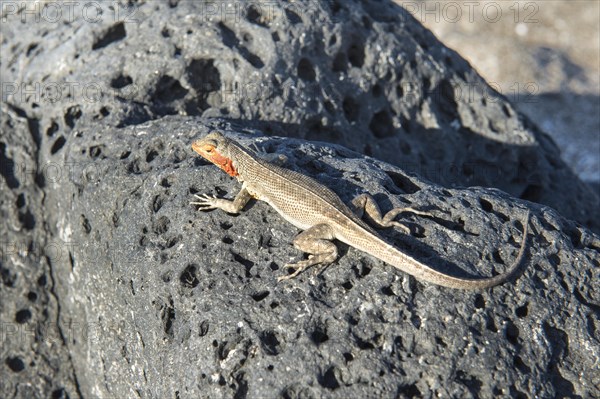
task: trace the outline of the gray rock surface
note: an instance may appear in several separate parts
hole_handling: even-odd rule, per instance
[[[395,397],[590,396],[599,394],[593,359],[598,358],[598,236],[542,205],[516,200],[498,190],[477,188],[458,190],[434,185],[401,169],[339,147],[263,137],[262,146],[288,154],[290,166],[321,179],[347,200],[364,189],[374,193],[384,208],[407,202],[435,213],[435,218],[408,218],[413,236],[384,231],[389,241],[438,269],[458,274],[490,275],[509,265],[518,250],[525,210],[532,209],[530,244],[525,272],[516,282],[481,293],[467,293],[425,285],[354,249],[342,247],[340,260],[318,277],[309,272],[289,283],[275,284],[283,264],[300,256],[289,243],[296,231],[264,204],[255,203],[243,217],[232,217],[221,212],[199,213],[188,205],[192,193],[209,191],[229,197],[239,188],[235,181],[191,154],[189,142],[212,127],[251,133],[256,131],[339,142],[373,154],[411,169],[429,170],[434,151],[442,162],[472,160],[498,150],[492,159],[508,170],[483,183],[514,192],[517,185],[512,163],[534,161],[537,178],[565,188],[560,192],[543,183],[538,200],[559,207],[570,217],[579,217],[571,208],[584,210],[593,227],[593,198],[577,198],[587,189],[566,171],[552,144],[506,105],[507,115],[497,119],[497,102],[484,105],[456,99],[461,115],[473,115],[474,125],[456,114],[450,123],[431,95],[389,99],[399,83],[428,78],[434,86],[449,76],[464,82],[479,81],[467,65],[411,20],[349,2],[328,9],[309,3],[332,20],[309,25],[302,9],[273,16],[251,13],[233,25],[214,17],[210,22],[195,2],[135,4],[137,23],[111,21],[108,8],[100,22],[37,23],[3,22],[0,71],[3,84],[0,151],[0,202],[2,243],[0,305],[2,342],[0,371],[1,397],[182,397]],[[266,83],[265,76],[276,81],[264,97],[223,101],[222,88]],[[387,105],[393,122],[405,107],[413,133],[397,127],[392,137],[373,139],[383,110]],[[98,99],[76,91],[49,102],[55,82],[63,87],[100,87]],[[403,74],[386,76],[392,66],[374,60],[388,51],[398,55]],[[40,85],[36,92],[7,94],[6,81]],[[224,113],[236,120],[162,116],[175,113],[213,116]],[[451,183],[472,184],[459,168]],[[405,141],[412,149],[399,160],[397,154]],[[336,34],[336,43],[319,41],[322,34]],[[346,68],[334,69],[333,60],[347,59]],[[501,120],[498,137],[485,136]],[[433,175],[433,179],[448,184],[447,174]],[[322,100],[331,86],[340,93]],[[428,125],[434,118],[443,122],[438,129]],[[480,126],[467,135],[461,126]],[[443,65],[447,54],[453,66]]]
[[[209,191],[233,197],[240,186],[217,169],[187,155],[190,141],[209,130],[199,121],[169,118],[163,123],[150,123],[117,131],[94,129],[68,143],[63,152],[74,165],[94,161],[94,175],[76,173],[74,183],[68,182],[57,191],[72,194],[47,205],[67,210],[50,223],[67,243],[79,238],[70,262],[57,265],[58,281],[64,282],[60,296],[74,301],[68,315],[99,327],[93,341],[71,345],[83,391],[122,398],[132,385],[144,395],[163,397],[178,390],[186,397],[210,397],[296,395],[350,397],[393,396],[397,393],[452,396],[528,393],[538,389],[540,396],[591,394],[594,353],[588,352],[597,338],[587,326],[598,321],[592,314],[597,297],[599,237],[582,232],[547,209],[536,207],[527,270],[517,282],[485,293],[466,293],[424,286],[351,248],[337,264],[317,278],[308,274],[290,283],[275,284],[281,265],[298,255],[289,242],[296,232],[264,204],[256,204],[242,217],[234,218],[220,212],[197,213],[188,204],[192,193]],[[265,144],[268,151],[285,153],[300,168],[340,192],[346,198],[364,191],[387,194],[392,206],[405,203],[432,211],[435,220],[412,220],[422,227],[416,238],[390,234],[391,240],[435,265],[465,264],[472,275],[510,264],[517,251],[526,206],[494,190],[443,190],[390,166],[338,148],[310,146],[296,141],[273,140]],[[216,122],[213,126],[239,131],[244,127]],[[543,241],[555,243],[558,251],[543,250]],[[545,297],[550,293],[569,301],[557,303]],[[572,268],[575,257],[581,259],[577,269]]]
[[[490,275],[507,267],[518,252],[526,209],[533,210],[526,266],[518,280],[484,292],[465,292],[426,285],[352,248],[342,247],[340,260],[318,277],[309,271],[291,282],[276,283],[283,264],[300,256],[290,243],[296,231],[264,203],[257,202],[238,218],[219,211],[197,212],[188,203],[194,193],[210,192],[231,198],[240,187],[236,181],[191,153],[190,141],[216,127],[228,132],[256,133],[243,124],[176,117],[120,129],[98,125],[79,131],[53,157],[56,162],[83,166],[48,190],[45,207],[62,210],[46,218],[51,234],[67,243],[68,255],[52,261],[56,295],[63,300],[60,315],[62,325],[85,326],[88,333],[67,341],[80,389],[84,396],[115,397],[430,397],[556,396],[589,397],[599,392],[593,364],[598,354],[598,282],[600,238],[561,217],[550,208],[516,200],[497,190],[478,188],[459,190],[440,188],[390,165],[338,147],[277,138],[249,138],[267,151],[286,154],[290,167],[318,178],[348,200],[362,191],[374,192],[385,210],[403,203],[433,212],[434,218],[406,217],[415,234],[409,237],[393,231],[382,232],[392,243],[441,270],[458,275]]]

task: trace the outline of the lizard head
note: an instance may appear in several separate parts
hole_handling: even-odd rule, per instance
[[[202,156],[202,157],[211,162],[233,177],[238,176],[238,173],[234,166],[229,154],[229,148],[230,140],[220,133],[215,131],[210,133],[206,136],[192,143],[192,149]]]

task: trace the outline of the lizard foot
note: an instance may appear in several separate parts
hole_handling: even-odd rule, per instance
[[[205,211],[215,209],[219,209],[232,214],[238,214],[249,200],[252,197],[245,187],[243,187],[236,196],[234,200],[220,199],[213,195],[204,194],[202,195],[193,195],[200,200],[198,201],[192,201],[191,204],[199,206],[198,210]]]
[[[386,214],[383,219],[385,220],[385,221],[394,219],[398,214],[406,212],[412,213],[416,215],[432,217],[435,217],[432,213],[415,209],[411,207],[404,207],[402,208],[395,208],[386,213]]]
[[[278,281],[288,280],[293,278],[312,266],[316,266],[317,270],[315,274],[318,275],[322,273],[328,265],[334,262],[337,257],[337,251],[334,253],[329,253],[313,255],[312,254],[308,256],[308,259],[294,263],[289,263],[284,265],[282,269],[294,269],[294,272],[290,274],[284,276],[278,277]]]
[[[278,282],[291,279],[295,277],[308,268],[313,265],[311,258],[311,255],[308,260],[302,261],[295,263],[290,263],[283,265],[283,269],[287,270],[288,269],[295,269],[293,273],[283,276],[278,277],[277,280]]]
[[[219,200],[213,195],[204,194],[202,195],[198,195],[194,194],[195,197],[199,199],[199,201],[193,201],[189,202],[189,204],[196,205],[198,205],[200,210],[204,211],[218,208],[218,206],[216,205]]]
[[[294,240],[294,246],[298,249],[309,254],[308,259],[294,263],[289,263],[283,266],[284,269],[295,269],[293,273],[278,278],[278,281],[287,280],[295,277],[303,271],[312,266],[319,264],[325,266],[335,261],[338,255],[337,247],[330,240],[334,239],[330,226],[323,224],[318,224],[306,230],[298,235]]]
[[[402,230],[405,234],[409,235],[412,233],[411,232],[410,228],[406,225],[400,222],[396,221],[389,221],[391,222],[387,222],[385,226],[388,227],[396,227]]]
[[[380,209],[373,197],[368,194],[361,194],[353,200],[351,204],[357,216],[362,218],[362,216],[366,213],[378,227],[385,228],[392,227],[397,227],[407,234],[410,234],[410,229],[404,224],[394,220],[399,213],[409,212],[417,215],[433,217],[432,213],[417,210],[411,207],[395,208],[391,210],[382,216]]]
[[[411,231],[409,227],[403,223],[398,221],[393,220],[399,213],[409,212],[417,215],[433,217],[434,215],[428,212],[420,211],[410,207],[405,207],[403,208],[395,208],[386,213],[386,214],[381,220],[381,225],[387,227],[398,227],[407,234],[410,235]]]

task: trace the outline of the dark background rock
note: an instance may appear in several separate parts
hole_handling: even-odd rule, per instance
[[[39,164],[40,144],[28,132],[27,119],[3,107],[0,111],[0,127],[2,134],[0,144],[0,220],[0,338],[0,398],[39,398],[43,397],[64,398],[67,391],[72,398],[80,395],[67,344],[73,330],[67,325],[59,323],[61,298],[57,298],[55,272],[48,255],[52,258],[67,256],[68,251],[63,243],[51,234],[46,219],[49,210],[45,204],[47,189],[44,170],[51,176],[54,170],[62,169],[62,164],[47,164],[45,169]]]
[[[595,224],[593,197],[580,198],[587,190],[563,165],[553,144],[501,100],[484,105],[455,96],[456,107],[434,91],[442,84],[484,84],[464,62],[391,4],[389,12],[349,2],[329,7],[310,2],[310,10],[277,9],[272,18],[252,11],[234,24],[219,18],[208,21],[197,3],[135,3],[137,23],[114,18],[107,7],[98,24],[82,20],[20,24],[20,14],[2,23],[2,188],[0,200],[3,223],[1,315],[2,319],[2,395],[9,397],[167,396],[254,397],[265,394],[293,397],[366,395],[445,396],[524,394],[588,396],[597,392],[597,383],[590,375],[597,337],[598,237],[544,207],[528,204],[534,213],[528,269],[515,283],[481,293],[464,293],[424,285],[352,249],[342,248],[342,259],[319,277],[307,274],[287,285],[274,284],[282,264],[299,255],[289,243],[295,231],[264,204],[253,205],[246,216],[234,218],[217,212],[197,213],[187,205],[192,193],[214,189],[216,194],[233,195],[239,186],[225,175],[190,155],[189,142],[211,126],[339,142],[419,172],[447,186],[479,184],[495,186],[532,200],[540,182],[540,202],[556,206],[565,215]],[[371,191],[408,195],[377,198],[386,209],[399,200],[442,210],[434,220],[409,218],[416,235],[407,238],[388,231],[387,237],[420,259],[449,272],[462,268],[475,275],[489,275],[515,258],[525,206],[496,190],[447,190],[377,161],[365,161],[347,150],[314,147],[298,142],[269,141],[269,147],[289,153],[293,166],[319,177],[348,200],[363,183]],[[491,164],[494,180],[461,167],[448,175],[444,165],[477,165],[483,154]],[[227,115],[238,123],[161,116],[177,113],[208,116]],[[260,87],[260,97],[225,97],[236,81],[239,89]],[[40,87],[7,95],[10,82]],[[422,92],[400,94],[396,87],[413,87]],[[394,61],[390,65],[375,60],[389,53]],[[23,338],[8,333],[39,329]],[[390,120],[401,124],[387,137]],[[56,85],[75,91],[55,94]],[[15,242],[24,249],[16,253],[8,244]]]
[[[440,2],[436,0],[419,0],[418,4],[411,1],[409,11],[447,46],[458,52],[489,82],[508,97],[514,107],[529,117],[546,133],[552,137],[561,151],[561,157],[582,180],[595,186],[596,192],[600,195],[600,73],[600,42],[595,38],[600,38],[600,2],[593,0],[580,0],[567,2],[545,1],[516,3],[506,2],[493,2],[486,11],[486,3],[466,3]],[[458,5],[458,19],[450,13]],[[469,13],[468,6],[473,6],[473,12]],[[425,12],[438,9],[438,13]],[[497,17],[492,11],[500,11]]]

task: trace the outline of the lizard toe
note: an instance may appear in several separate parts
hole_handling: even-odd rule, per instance
[[[287,263],[281,267],[285,270],[291,269],[294,269],[298,267],[298,263]]]
[[[410,228],[408,227],[404,224],[400,222],[394,221],[393,221],[389,224],[400,229],[406,233],[407,234],[411,234]]]
[[[295,268],[295,270],[293,273],[283,276],[278,277],[277,279],[278,281],[287,280],[294,278],[304,270],[306,269],[306,265],[302,264],[304,261],[303,262],[299,262],[294,264],[287,264],[282,267],[285,269]]]
[[[216,199],[217,198],[213,195],[205,194],[200,195],[194,194],[195,197],[203,201],[208,201]]]
[[[203,202],[190,202],[189,204],[195,205],[198,206],[198,210],[202,210],[203,211],[208,210],[215,209],[217,208],[213,205],[209,203]]]

